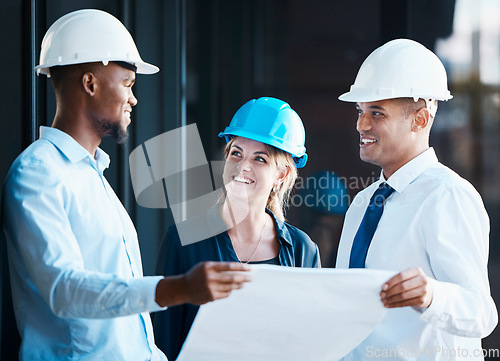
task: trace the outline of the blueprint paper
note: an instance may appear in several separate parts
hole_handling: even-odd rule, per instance
[[[243,289],[235,291],[227,298],[201,306],[177,361],[302,361],[306,360],[323,361],[335,361],[341,358],[362,342],[387,313],[379,297],[382,284],[395,274],[394,272],[362,269],[351,269],[347,270],[298,268],[264,265],[256,265],[252,267],[253,281],[245,285]]]

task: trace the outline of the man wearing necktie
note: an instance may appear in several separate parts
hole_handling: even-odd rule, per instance
[[[482,360],[481,339],[491,333],[497,323],[497,311],[490,294],[487,270],[489,235],[489,220],[480,196],[470,183],[439,162],[433,149],[429,147],[429,135],[437,109],[437,102],[453,98],[447,88],[446,71],[437,56],[416,41],[398,38],[373,51],[363,63],[349,92],[339,96],[340,101],[355,102],[358,113],[357,130],[360,135],[360,159],[382,167],[380,179],[355,197],[346,215],[337,258],[337,268],[365,268],[391,270],[398,273],[383,285],[380,294],[384,306],[390,309],[384,319],[358,347],[346,356],[344,360],[361,360],[386,356],[392,360]]]

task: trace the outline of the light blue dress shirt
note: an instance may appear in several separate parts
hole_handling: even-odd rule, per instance
[[[98,147],[94,158],[68,134],[53,128],[41,127],[41,137],[24,151],[12,165],[5,182],[3,207],[4,229],[7,237],[14,308],[21,339],[20,360],[167,360],[155,345],[149,313],[162,309],[155,301],[156,285],[162,277],[143,277],[139,247],[135,228],[127,213],[102,173],[109,166],[109,156]]]

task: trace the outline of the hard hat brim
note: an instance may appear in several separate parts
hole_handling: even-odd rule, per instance
[[[140,62],[136,61],[132,62],[128,59],[118,59],[115,58],[111,59],[97,59],[94,61],[85,61],[85,63],[100,62],[105,63],[115,61],[121,61],[135,65],[137,68],[136,74],[153,74],[159,72],[160,69],[156,66],[152,64],[144,62]],[[81,64],[83,63],[77,59],[73,61],[57,62],[50,62],[45,64],[41,64],[34,67],[34,71],[39,75],[40,74],[50,75],[49,68],[56,66],[61,66]]]
[[[448,90],[446,94],[433,94],[430,92],[420,92],[416,91],[412,94],[408,94],[407,92],[390,92],[377,91],[381,94],[376,94],[371,90],[366,91],[362,89],[351,89],[351,91],[345,93],[339,96],[338,99],[345,102],[371,102],[384,100],[388,99],[405,98],[414,98],[431,99],[441,101],[446,101],[454,98]]]
[[[305,147],[299,151],[295,152],[283,148],[281,142],[270,139],[256,134],[251,132],[247,132],[242,129],[227,131],[227,127],[224,132],[220,132],[217,137],[224,137],[228,143],[232,136],[235,136],[245,138],[253,140],[272,146],[285,152],[291,155],[297,168],[302,168],[307,164],[308,156],[305,151]]]
[[[160,71],[159,67],[155,66],[155,65],[144,62],[140,63],[136,63],[133,65],[137,66],[137,72],[135,73],[142,74],[154,74]]]

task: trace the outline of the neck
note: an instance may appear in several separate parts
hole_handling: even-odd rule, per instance
[[[258,233],[260,233],[266,221],[267,217],[269,217],[265,211],[265,206],[256,206],[248,203],[242,204],[242,202],[237,202],[226,199],[226,200],[222,208],[222,217],[230,232],[236,232],[239,234],[245,234],[252,235]],[[248,237],[248,239],[252,239],[252,237]]]
[[[58,111],[51,126],[68,134],[74,139],[93,156],[95,156],[96,150],[100,144],[102,139],[96,132],[88,120],[83,117],[75,115],[66,115]]]
[[[387,180],[398,170],[406,164],[424,152],[429,149],[429,145],[427,143],[426,145],[418,148],[408,156],[403,159],[405,160],[401,162],[394,166],[389,166],[383,167],[383,171],[384,177]]]

